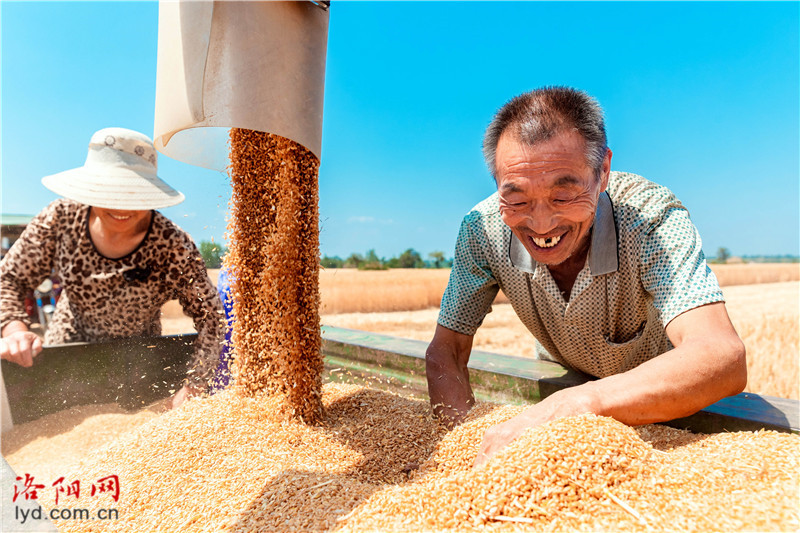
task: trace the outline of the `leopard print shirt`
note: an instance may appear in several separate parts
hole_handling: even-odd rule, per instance
[[[45,344],[100,341],[133,336],[161,335],[160,309],[166,301],[178,298],[186,314],[192,317],[198,334],[194,347],[194,355],[187,370],[188,382],[203,387],[212,376],[219,359],[224,332],[223,311],[219,297],[207,273],[201,256],[190,236],[163,215],[155,210],[149,228],[141,244],[129,255],[116,259],[105,258],[96,250],[88,231],[89,206],[68,199],[60,199],[53,202],[34,218],[0,263],[0,328],[16,319],[31,325],[24,308],[24,295],[54,273],[60,279],[63,288],[45,338]]]

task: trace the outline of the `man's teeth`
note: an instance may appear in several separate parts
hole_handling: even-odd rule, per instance
[[[540,238],[533,238],[534,243],[539,247],[544,248],[548,248],[553,247],[558,244],[562,236],[556,236],[554,237],[549,237],[544,239]]]

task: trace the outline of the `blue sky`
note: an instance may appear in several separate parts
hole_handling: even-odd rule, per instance
[[[513,95],[544,85],[571,85],[594,95],[605,109],[613,169],[634,172],[670,187],[688,207],[710,256],[723,245],[736,255],[800,253],[800,44],[798,3],[590,2],[347,2],[334,0],[330,12],[320,184],[321,253],[344,256],[374,248],[380,256],[395,256],[411,246],[424,256],[437,249],[451,257],[461,216],[495,189],[480,153],[481,137],[494,112]],[[35,214],[56,197],[41,185],[40,177],[82,165],[92,132],[108,126],[128,127],[152,136],[156,66],[158,5],[154,2],[3,2],[0,6],[2,26],[2,212]],[[227,175],[159,157],[159,175],[188,196],[186,202],[162,211],[198,240],[224,239],[230,190]]]

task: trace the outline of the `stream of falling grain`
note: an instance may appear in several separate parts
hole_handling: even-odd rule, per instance
[[[236,326],[232,336],[236,388],[243,395],[278,394],[284,397],[290,414],[311,424],[321,418],[321,377],[323,366],[319,313],[318,159],[301,145],[274,134],[233,128],[230,135],[230,175],[232,186],[232,220],[229,228],[230,250],[226,263],[231,272]]]

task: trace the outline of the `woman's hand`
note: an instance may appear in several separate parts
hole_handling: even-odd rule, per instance
[[[33,363],[33,358],[41,352],[43,344],[40,338],[34,333],[28,330],[27,326],[23,322],[15,321],[8,324],[3,328],[2,337],[0,340],[0,359],[8,360],[24,367],[31,367]]]
[[[203,389],[195,386],[189,385],[184,385],[172,398],[171,408],[174,409],[180,407],[184,402],[193,397],[201,395],[204,391]]]

